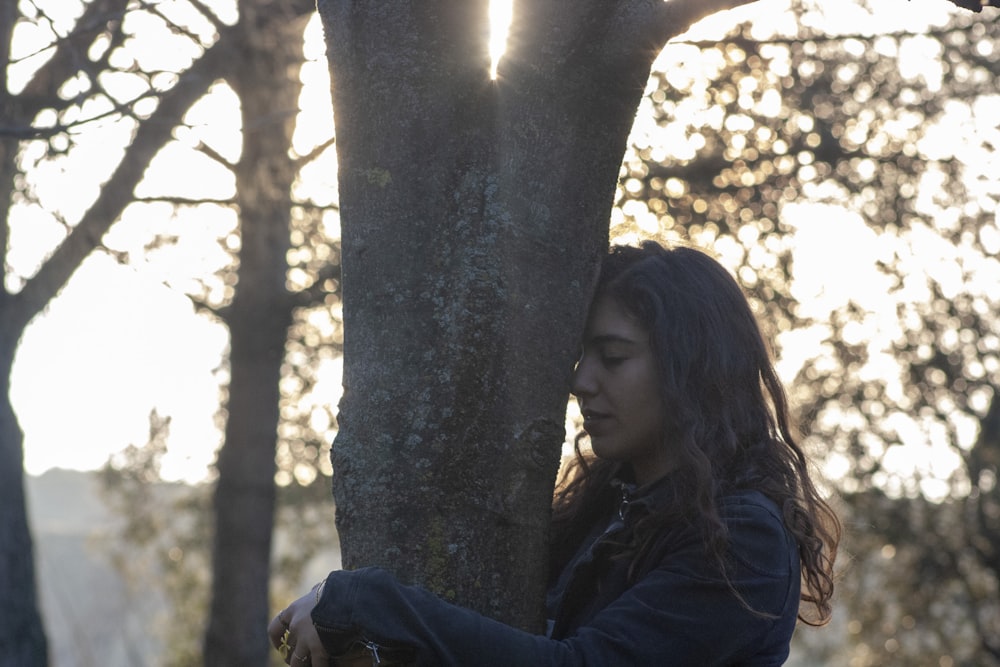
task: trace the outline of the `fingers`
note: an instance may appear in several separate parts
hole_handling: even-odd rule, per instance
[[[268,625],[267,629],[267,633],[272,646],[280,652],[283,648],[283,644],[287,645],[287,632],[289,628],[289,623],[286,617],[288,610],[284,609],[277,614]]]
[[[279,648],[279,652],[284,662],[288,665],[292,665],[292,657],[294,650],[294,643],[287,641],[290,637],[288,632],[286,632],[283,641],[285,642]]]
[[[314,627],[310,625],[300,625],[295,628],[294,639],[289,640],[294,646],[289,652],[285,662],[292,667],[329,667],[329,658]]]
[[[297,657],[298,661],[294,660],[291,663],[293,667],[329,667],[329,658],[322,645],[317,634],[313,631],[307,635],[302,637],[299,644],[299,652],[302,657]]]
[[[287,654],[283,654],[286,663],[292,667],[329,667],[329,658],[314,631],[294,642]]]
[[[268,624],[267,633],[271,643],[278,651],[285,663],[292,667],[329,667],[329,660],[311,620],[311,610],[315,602],[314,594],[310,593],[297,600],[276,615]]]
[[[278,613],[268,626],[267,631],[268,636],[271,643],[279,653],[285,663],[291,665],[296,643],[291,634],[289,621],[286,617],[289,613],[287,608]]]

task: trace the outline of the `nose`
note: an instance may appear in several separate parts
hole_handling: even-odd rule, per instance
[[[593,371],[593,364],[587,354],[584,354],[579,361],[574,371],[571,389],[571,391],[575,396],[580,397],[592,396],[596,393],[597,389],[596,377]]]

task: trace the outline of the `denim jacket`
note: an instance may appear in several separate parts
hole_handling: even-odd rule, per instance
[[[552,617],[549,635],[534,635],[449,603],[418,587],[404,586],[383,569],[371,568],[331,573],[311,617],[327,650],[334,657],[352,646],[365,646],[373,662],[388,658],[385,663],[445,667],[652,667],[733,665],[758,666],[781,665],[785,662],[798,611],[800,575],[797,545],[784,526],[777,506],[757,491],[739,491],[720,498],[719,512],[729,534],[729,582],[719,575],[718,568],[705,554],[701,539],[693,526],[672,528],[657,545],[655,564],[629,586],[625,564],[602,558],[602,551],[645,503],[655,502],[655,498],[635,497],[625,512],[586,540],[554,586],[547,603]],[[401,662],[389,662],[395,655]]]

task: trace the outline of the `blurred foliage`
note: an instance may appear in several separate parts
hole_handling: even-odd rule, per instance
[[[748,289],[765,328],[776,341],[776,353],[806,433],[803,441],[836,489],[847,525],[840,602],[843,625],[825,633],[802,633],[798,650],[810,656],[837,655],[836,665],[1000,665],[1000,496],[995,482],[1000,456],[1000,399],[1000,226],[1000,89],[995,76],[1000,60],[1000,24],[960,12],[918,33],[833,34],[803,27],[823,24],[818,5],[798,5],[794,32],[762,35],[761,26],[743,25],[723,41],[669,45],[655,67],[624,164],[611,237],[626,241],[647,236],[692,243],[714,250]]]
[[[135,595],[156,596],[164,601],[162,611],[148,626],[164,648],[155,663],[164,667],[187,667],[202,662],[203,638],[209,604],[212,535],[211,488],[207,483],[193,486],[162,481],[160,463],[167,449],[170,419],[153,411],[150,415],[149,441],[141,446],[131,445],[115,456],[100,470],[100,488],[105,502],[122,521],[116,529],[103,536],[99,544]],[[332,523],[328,484],[320,483],[321,477],[309,485],[290,484],[279,491],[274,570],[272,581],[276,608],[281,608],[302,593],[304,572],[312,560],[322,553],[328,557],[338,538]],[[290,533],[281,526],[293,527],[294,542],[290,542]],[[282,664],[275,652],[273,664]]]
[[[111,534],[105,536],[104,546],[117,570],[122,573],[129,587],[140,594],[162,597],[166,604],[160,616],[149,625],[150,631],[157,634],[164,647],[163,666],[180,666],[198,664],[201,657],[204,620],[207,614],[211,565],[210,491],[206,485],[193,487],[162,482],[160,475],[160,461],[166,452],[170,419],[153,411],[150,415],[150,440],[143,446],[129,446],[106,464],[100,471],[101,491],[106,503],[121,518],[121,525]]]

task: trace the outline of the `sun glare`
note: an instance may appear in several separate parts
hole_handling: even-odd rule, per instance
[[[491,72],[491,79],[496,79],[499,60],[506,50],[507,38],[512,16],[512,10],[513,0],[491,0],[489,12],[491,25],[490,38]]]

